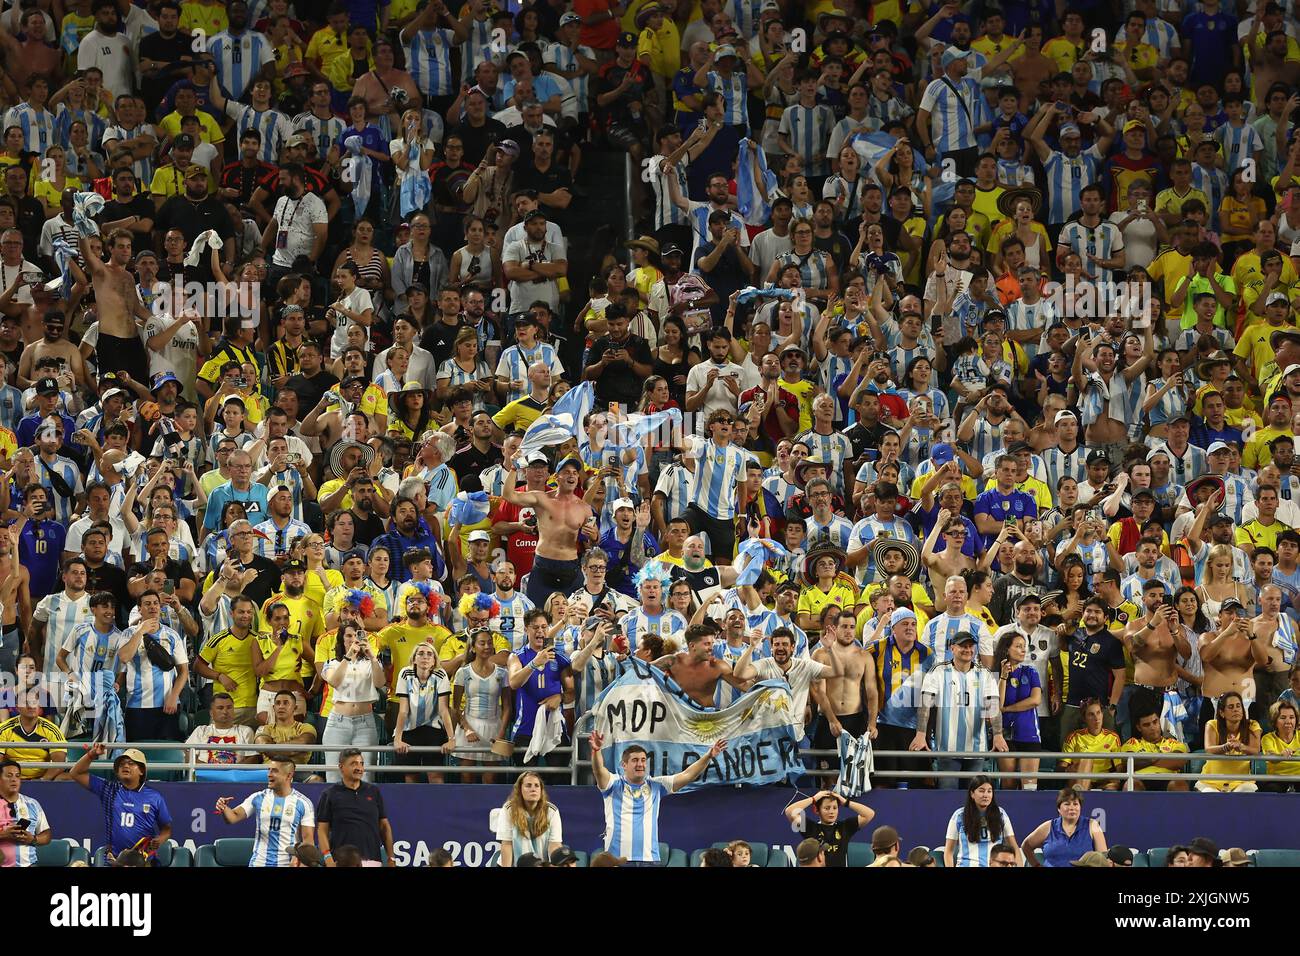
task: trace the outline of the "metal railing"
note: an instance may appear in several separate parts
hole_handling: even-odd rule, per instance
[[[1270,754],[1230,757],[1200,753],[1161,753],[1113,752],[1079,753],[1051,752],[1019,753],[932,751],[874,751],[872,756],[919,762],[945,759],[994,761],[998,759],[1096,760],[1124,763],[1124,772],[1081,772],[1076,769],[1001,772],[994,767],[987,770],[887,769],[874,771],[873,779],[966,779],[985,775],[996,779],[1107,782],[1124,781],[1126,790],[1132,790],[1134,782],[1149,777],[1162,782],[1184,781],[1189,783],[1239,781],[1300,784],[1300,775],[1240,773],[1236,774],[1165,772],[1153,775],[1140,774],[1136,765],[1155,759],[1183,762],[1231,759],[1268,762],[1298,762],[1296,755]],[[260,764],[220,764],[200,762],[193,758],[200,750],[217,749],[226,752],[266,754],[335,753],[354,749],[370,754],[397,754],[393,745],[356,746],[351,744],[240,744],[223,742],[218,746],[187,746],[179,742],[153,741],[109,744],[110,753],[129,748],[145,751],[187,751],[185,762],[149,762],[148,769],[172,772],[183,771],[192,782],[198,770],[249,769]],[[499,758],[497,762],[438,766],[368,764],[367,773],[442,773],[448,776],[512,774],[528,770],[544,776],[569,776],[569,783],[577,785],[580,771],[591,769],[591,760],[578,757],[581,737],[571,745],[554,748],[550,753],[568,758],[564,766],[516,765],[487,748],[457,748],[450,756],[494,755]],[[839,775],[837,750],[799,750],[800,759],[827,760],[836,765],[824,768],[805,766],[803,774],[816,778],[835,778]],[[72,750],[92,746],[92,741],[0,742],[0,755],[9,749],[34,750]],[[53,762],[22,761],[25,768],[70,770],[76,760]],[[324,772],[334,769],[327,763],[310,763],[297,765],[298,771]],[[441,753],[441,747],[411,747],[409,753]],[[90,769],[112,769],[112,760],[94,762]]]

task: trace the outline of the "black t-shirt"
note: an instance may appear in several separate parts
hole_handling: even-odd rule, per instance
[[[835,264],[841,276],[841,283],[847,283],[846,274],[849,256],[852,251],[853,246],[843,234],[834,230],[829,237],[820,237],[814,236],[813,247],[818,250],[824,252]],[[893,248],[887,244],[886,248]]]
[[[601,403],[618,402],[633,407],[639,400],[644,382],[634,373],[630,363],[621,359],[609,363],[595,384],[597,401]],[[610,348],[625,348],[629,357],[639,363],[652,364],[653,358],[646,340],[631,333],[625,341],[615,346],[608,335],[595,340],[587,359],[587,365],[596,365]]]
[[[859,421],[843,432],[850,441],[852,445],[854,459],[860,458],[866,449],[878,449],[885,432],[890,431],[882,422],[878,422],[873,426],[868,426]]]
[[[300,374],[292,376],[287,382],[285,387],[293,390],[299,396],[299,412],[303,415],[308,414],[320,401],[325,392],[339,383],[338,378],[331,373],[323,370],[310,377]]]
[[[114,199],[105,203],[99,219],[99,223],[111,223],[133,215],[152,221],[156,214],[154,203],[148,196],[136,194],[127,204]],[[140,233],[132,233],[133,245],[133,252],[151,246],[148,234]],[[139,246],[134,245],[138,242]]]
[[[166,562],[164,570],[166,577],[173,585],[177,585],[183,580],[196,581],[195,575],[188,562],[178,562],[169,558]],[[130,577],[138,577],[149,573],[153,568],[152,559],[135,563],[130,572]]]
[[[163,62],[170,65],[160,68],[156,76],[143,78],[141,85],[141,94],[151,118],[158,121],[163,117],[159,105],[172,84],[181,78],[180,71],[189,64],[180,61],[193,59],[193,39],[187,31],[177,31],[169,40],[158,31],[139,40],[138,58]]]
[[[683,566],[670,565],[670,575],[673,580],[685,580],[699,601],[702,592],[712,588],[717,588],[721,586],[720,575],[716,566],[693,571],[687,569]]]
[[[572,190],[572,178],[568,169],[560,166],[553,159],[550,168],[545,171],[538,170],[530,165],[516,172],[513,189],[517,190],[534,189],[540,194],[547,194],[562,188]],[[567,210],[541,203],[541,210],[547,214],[548,219],[563,220]]]
[[[1108,702],[1113,670],[1125,668],[1123,644],[1106,629],[1089,635],[1081,629],[1070,638],[1067,647],[1067,680],[1069,689],[1067,703],[1078,706],[1084,699],[1093,698]]]
[[[355,508],[351,511],[354,521],[354,540],[369,547],[375,539],[385,533],[383,520],[376,514],[372,512],[369,518],[364,518]],[[393,556],[395,560],[397,556]]]
[[[155,229],[164,235],[168,229],[177,228],[182,232],[187,247],[191,246],[198,235],[208,230],[215,230],[223,242],[234,240],[234,226],[222,201],[210,197],[196,203],[181,195],[175,195],[166,200],[159,210],[155,220]],[[201,281],[211,279],[209,257],[204,256],[192,274],[186,277]]]
[[[466,119],[453,128],[455,133],[461,137],[464,145],[463,162],[476,166],[484,157],[489,143],[498,142],[506,137],[506,127],[498,120],[487,118],[482,127],[475,127]]]
[[[420,339],[419,345],[433,356],[436,368],[451,357],[455,339],[462,329],[467,327],[459,317],[456,324],[446,324],[439,315],[423,332]]]
[[[857,815],[849,812],[847,816],[842,816],[833,824],[816,822],[810,817],[805,825],[805,838],[816,838],[824,845],[825,863],[827,867],[846,867],[849,840],[860,830]]]
[[[86,592],[92,594],[99,591],[108,591],[116,600],[116,619],[119,626],[126,626],[130,609],[135,605],[134,599],[130,596],[127,588],[128,580],[127,574],[122,568],[106,563],[98,568],[87,568],[87,579]]]
[[[243,594],[253,599],[259,607],[275,593],[279,591],[281,586],[281,572],[278,565],[270,559],[255,554],[250,560],[242,562],[245,569],[252,568],[258,572],[256,579],[243,589]]]
[[[322,794],[316,812],[316,820],[329,825],[329,844],[334,848],[350,844],[358,849],[363,860],[380,861],[382,845],[379,824],[386,816],[382,792],[378,786],[362,781],[358,789],[353,790],[340,783],[328,787]]]
[[[471,443],[457,451],[448,464],[458,476],[460,489],[467,492],[483,491],[482,483],[479,476],[481,472],[502,461],[503,456],[501,447],[490,443],[487,450],[481,451]]]
[[[16,226],[22,234],[24,242],[24,256],[30,259],[36,258],[41,232],[46,220],[44,208],[39,201],[28,196],[16,200],[17,206]]]

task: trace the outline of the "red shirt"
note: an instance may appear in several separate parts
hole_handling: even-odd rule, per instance
[[[798,422],[800,410],[798,398],[787,390],[777,386],[777,395],[776,400],[781,409],[794,420]],[[785,436],[775,415],[770,415],[765,411],[762,421],[763,430],[766,436],[774,442],[778,442]],[[743,404],[753,402],[757,395],[762,389],[758,386],[745,390],[740,394],[739,403]]]
[[[620,22],[617,15],[594,26],[582,25],[580,29],[580,43],[589,46],[594,50],[614,50],[620,30]],[[612,4],[607,0],[574,0],[573,11],[584,18],[603,12],[612,12]]]
[[[538,542],[538,533],[535,524],[530,528],[526,528],[511,534],[506,538],[506,558],[514,564],[517,576],[521,577],[530,571],[532,567]],[[516,505],[501,499],[491,517],[492,523],[505,522],[518,522],[535,517],[533,508]]]

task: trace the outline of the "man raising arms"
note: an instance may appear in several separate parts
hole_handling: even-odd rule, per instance
[[[714,630],[706,624],[689,626],[685,634],[686,650],[673,655],[667,655],[652,662],[652,666],[658,667],[671,677],[690,698],[705,708],[714,709],[717,681],[722,680],[742,691],[748,688],[750,682],[737,676],[730,664],[714,655],[713,648],[715,638]],[[746,671],[752,651],[752,645],[745,649],[736,663],[736,668],[742,672]]]
[[[585,529],[593,540],[597,534],[594,515],[590,506],[575,494],[583,466],[579,459],[570,457],[562,460],[556,468],[557,490],[553,493],[542,491],[519,491],[516,487],[516,462],[511,462],[503,483],[503,497],[508,503],[534,508],[538,527],[538,543],[525,594],[539,608],[554,591],[561,591],[568,594],[581,579],[577,551],[577,538]]]
[[[134,381],[145,382],[149,381],[149,362],[135,318],[146,320],[152,316],[140,301],[133,276],[126,268],[132,257],[132,235],[127,229],[116,229],[108,237],[109,261],[105,264],[92,249],[86,237],[80,238],[80,250],[95,291],[99,326],[99,339],[96,348],[104,370],[128,372]]]

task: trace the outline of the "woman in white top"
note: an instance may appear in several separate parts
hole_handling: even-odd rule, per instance
[[[356,325],[365,329],[365,342],[369,343],[369,329],[374,319],[374,307],[369,291],[358,287],[359,270],[356,264],[350,261],[341,263],[334,269],[334,280],[339,290],[339,297],[328,308],[326,316],[334,328],[330,346],[330,358],[338,359],[348,346],[348,325]]]
[[[439,667],[437,653],[432,644],[426,641],[417,646],[413,652],[410,664],[400,672],[395,682],[395,692],[399,701],[393,743],[402,764],[441,767],[452,748],[446,730],[453,725],[448,705],[451,694],[451,685],[444,670]],[[428,783],[444,783],[444,773],[429,771],[426,778]],[[420,747],[440,747],[439,752],[430,751],[413,754],[409,751],[412,745]],[[407,773],[405,777],[407,783],[420,783],[418,774]]]
[[[511,796],[500,811],[495,838],[500,842],[500,867],[513,867],[520,856],[531,853],[544,860],[563,843],[562,826],[559,811],[547,798],[545,786],[539,774],[529,771],[516,778]]]
[[[484,221],[476,215],[466,215],[464,219],[464,232],[466,244],[452,254],[449,269],[449,281],[459,286],[462,293],[475,288],[486,293],[494,287],[497,271],[492,249],[487,245]]]
[[[386,688],[384,670],[373,654],[362,628],[353,623],[340,626],[337,634],[333,658],[324,664],[322,675],[334,690],[333,707],[321,737],[322,744],[361,747],[368,766],[374,757],[364,749],[378,744],[378,736],[373,707],[380,692]],[[341,774],[335,769],[327,772],[327,780],[333,784],[341,781]],[[335,766],[335,761],[331,754],[328,765]]]
[[[493,634],[484,628],[474,633],[469,663],[456,670],[453,685],[452,709],[458,716],[455,734],[456,750],[469,749],[475,751],[474,755],[458,754],[457,762],[463,765],[500,762],[500,757],[490,752],[478,752],[490,747],[493,741],[504,738],[512,715],[512,696],[507,687],[506,669],[496,664],[492,659],[495,652]],[[460,782],[473,783],[476,775],[462,775]],[[486,774],[481,782],[498,782]]]

